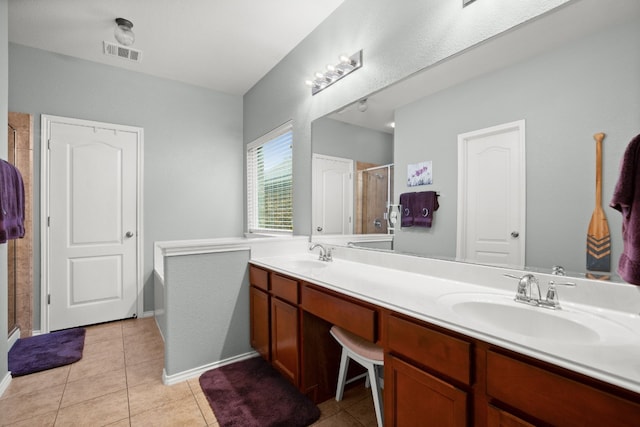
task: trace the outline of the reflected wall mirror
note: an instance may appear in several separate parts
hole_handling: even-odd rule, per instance
[[[607,206],[617,180],[619,163],[628,142],[640,131],[640,4],[634,0],[610,2],[583,0],[568,4],[366,97],[367,109],[360,108],[360,99],[312,123],[312,153],[319,155],[352,160],[354,176],[358,162],[372,167],[394,165],[389,177],[388,198],[397,204],[400,193],[433,190],[439,193],[439,208],[429,229],[395,228],[393,236],[393,251],[452,259],[456,257],[458,181],[457,144],[459,135],[502,124],[522,120],[526,122],[526,228],[525,264],[528,269],[547,272],[555,265],[562,265],[566,271],[578,275],[585,274],[587,228],[595,201],[595,133],[606,133],[603,151],[603,198],[612,238],[611,272],[615,271],[622,247],[620,214]],[[433,166],[433,184],[416,187],[407,187],[407,166],[421,161],[431,161]],[[357,193],[355,189],[350,199],[353,226],[349,233],[371,232],[357,225]],[[312,208],[315,213],[318,196],[314,191]]]

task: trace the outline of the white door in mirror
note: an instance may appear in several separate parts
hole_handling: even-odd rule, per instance
[[[352,218],[353,214],[353,160],[322,155],[313,154],[312,168],[313,172],[312,186],[313,204],[312,218],[314,234],[352,234],[353,226]]]
[[[525,261],[525,235],[519,230],[525,230],[525,122],[524,120],[458,135],[458,226],[457,257],[461,259],[489,264],[523,266]]]

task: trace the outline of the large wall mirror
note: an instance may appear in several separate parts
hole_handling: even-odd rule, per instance
[[[603,202],[612,238],[611,271],[615,272],[622,247],[620,213],[608,207],[617,180],[620,160],[629,141],[640,132],[640,5],[636,0],[619,0],[612,2],[581,0],[569,4],[418,73],[383,90],[358,100],[312,123],[312,150],[315,157],[352,160],[353,182],[342,182],[347,189],[339,198],[338,208],[352,216],[351,220],[321,231],[314,218],[313,233],[330,234],[372,233],[356,223],[363,218],[362,196],[358,188],[358,170],[387,166],[387,198],[397,205],[401,192],[434,191],[439,193],[439,210],[434,213],[433,227],[422,229],[396,227],[393,234],[393,251],[455,259],[458,215],[458,136],[481,129],[517,121],[525,121],[526,196],[524,206],[527,227],[519,233],[525,239],[525,268],[550,272],[553,265],[561,265],[570,273],[581,275],[586,271],[586,234],[595,203],[595,133],[604,132],[602,178]],[[407,166],[426,161],[432,162],[433,184],[416,187],[407,187]],[[318,195],[314,184],[313,211],[318,212]],[[386,233],[382,228],[373,232]]]

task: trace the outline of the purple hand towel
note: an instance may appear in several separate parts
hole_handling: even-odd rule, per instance
[[[425,227],[429,228],[432,226],[433,216],[433,212],[439,208],[439,205],[436,192],[432,191],[428,191],[424,192],[415,193],[413,208],[414,216],[413,224],[417,227]]]
[[[24,207],[24,187],[22,178],[20,172],[12,165],[4,160],[0,159],[0,243],[5,243],[10,239],[15,239],[24,237],[25,230],[24,225],[25,214]]]
[[[414,193],[404,193],[400,195],[401,215],[401,227],[409,227],[413,226],[414,222],[414,217],[412,212],[413,206]]]
[[[636,135],[628,145],[621,161],[619,177],[609,206],[622,213],[622,224],[623,252],[618,263],[618,272],[622,279],[629,283],[640,285],[640,157],[640,135]]]

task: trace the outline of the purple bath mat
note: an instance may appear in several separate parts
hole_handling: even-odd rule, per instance
[[[302,394],[290,383],[285,379],[269,364],[260,357],[256,357],[224,366],[205,372],[199,379],[201,387],[221,427],[237,426],[248,427],[297,427],[308,426],[317,420],[320,415],[320,410],[311,400]]]
[[[31,337],[19,338],[8,353],[8,367],[13,377],[21,376],[73,363],[81,359],[84,346],[85,328],[74,328]]]

